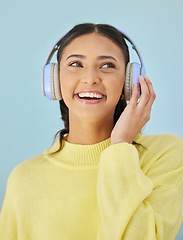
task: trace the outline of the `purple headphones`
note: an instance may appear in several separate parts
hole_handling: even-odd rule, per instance
[[[51,50],[48,56],[45,64],[43,68],[42,83],[42,89],[44,96],[51,100],[61,100],[62,98],[59,79],[58,67],[58,63],[55,63],[51,62],[51,60],[54,54],[58,51],[60,46],[59,43],[61,39],[60,38]],[[131,97],[133,89],[133,84],[136,83],[140,83],[138,82],[138,78],[141,74],[144,78],[145,73],[145,69],[141,55],[137,48],[133,42],[127,35],[122,32],[124,36],[125,39],[130,43],[137,54],[140,61],[140,64],[135,62],[132,63],[128,62],[126,69],[125,83],[124,86],[124,96],[127,101],[129,101]],[[140,95],[140,89],[139,91],[139,97]]]

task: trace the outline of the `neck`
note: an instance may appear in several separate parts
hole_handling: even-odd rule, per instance
[[[100,122],[99,121],[95,122],[85,122],[80,119],[72,121],[72,118],[69,118],[69,132],[68,136],[67,141],[71,143],[85,145],[89,145],[97,143],[105,140],[111,136],[111,132],[114,126],[113,121],[113,119],[109,121],[106,120],[106,119]]]

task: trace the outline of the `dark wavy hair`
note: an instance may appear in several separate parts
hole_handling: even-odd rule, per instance
[[[79,24],[73,27],[67,34],[62,37],[58,44],[60,46],[57,55],[57,59],[58,63],[60,63],[62,55],[62,53],[65,47],[75,39],[80,36],[87,34],[93,33],[97,33],[102,35],[110,39],[111,40],[120,47],[121,50],[125,61],[125,67],[130,60],[129,51],[127,44],[126,45],[124,34],[111,25],[105,24],[104,24],[82,23],[84,24]],[[62,141],[65,134],[69,133],[69,118],[68,109],[65,103],[62,98],[59,102],[61,114],[61,119],[63,120],[64,124],[64,128],[56,133],[53,143],[54,143],[57,137],[58,135],[59,137],[60,146],[59,149],[55,152],[58,152],[62,147]],[[120,98],[116,106],[114,116],[114,124],[115,124],[123,111],[127,104],[125,99]]]

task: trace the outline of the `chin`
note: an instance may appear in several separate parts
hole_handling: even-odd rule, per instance
[[[81,111],[80,114],[79,113],[77,117],[80,118],[81,121],[89,122],[94,123],[98,123],[103,122],[104,125],[105,123],[110,121],[110,122],[112,121],[113,123],[114,116],[114,112],[106,113],[98,110],[96,111],[89,110],[87,111]]]

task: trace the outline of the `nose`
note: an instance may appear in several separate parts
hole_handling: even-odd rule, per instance
[[[84,83],[89,84],[87,85],[91,85],[98,84],[100,81],[100,79],[98,75],[96,70],[92,69],[87,69],[87,71],[86,69],[82,79]]]

